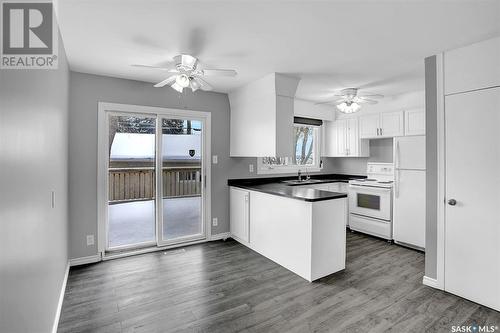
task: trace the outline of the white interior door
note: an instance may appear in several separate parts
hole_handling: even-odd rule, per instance
[[[500,311],[500,165],[500,88],[492,88],[483,90],[445,96],[446,170],[445,249],[445,290]]]

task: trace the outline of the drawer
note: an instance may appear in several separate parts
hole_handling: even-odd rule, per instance
[[[376,236],[386,239],[391,240],[392,238],[392,223],[387,221],[379,220],[353,214],[349,214],[349,227],[354,230]]]

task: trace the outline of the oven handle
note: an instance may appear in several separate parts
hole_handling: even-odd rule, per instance
[[[363,190],[380,191],[390,192],[391,190],[391,188],[382,187],[378,187],[366,185],[359,185],[349,184],[349,187],[355,189],[359,189]]]

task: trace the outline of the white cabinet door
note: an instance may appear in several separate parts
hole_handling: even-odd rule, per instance
[[[402,111],[398,111],[396,112],[384,112],[380,113],[380,133],[379,137],[389,137],[404,136],[404,115]]]
[[[329,183],[328,186],[328,190],[332,192],[340,192],[340,188],[339,183]]]
[[[335,122],[336,136],[336,144],[337,142],[336,149],[336,156],[347,156],[347,120],[343,119],[344,120],[339,120]]]
[[[347,145],[346,143],[347,149],[347,155],[350,156],[358,156],[359,154],[359,142],[358,123],[358,119],[356,118],[351,118],[346,120],[347,132]]]
[[[444,86],[446,95],[456,93],[486,88],[500,85],[500,62],[497,60],[500,59],[500,36],[492,39],[487,40],[449,51],[444,53]]]
[[[324,142],[325,140],[323,156],[330,157],[362,157],[369,156],[369,144],[368,140],[359,140],[358,119],[356,118],[349,118],[347,119],[341,119],[334,122],[325,122],[324,129]]]
[[[339,192],[346,193],[348,193],[348,183],[346,183],[340,182],[342,183],[337,183],[339,186]]]
[[[359,137],[362,139],[377,138],[379,135],[379,125],[380,117],[378,113],[374,114],[366,115],[359,117]]]
[[[404,117],[405,129],[405,136],[425,135],[425,110],[421,109],[415,109],[413,110],[409,110],[405,111]]]
[[[244,190],[238,188],[230,187],[230,230],[231,236],[235,238],[240,241],[248,243],[250,242],[249,233],[249,191]]]
[[[498,170],[500,163],[500,133],[498,129],[500,122],[500,87],[452,95],[445,97],[445,136],[446,161],[445,165],[446,185],[445,195],[448,203],[445,207],[445,290],[500,311],[500,174]]]

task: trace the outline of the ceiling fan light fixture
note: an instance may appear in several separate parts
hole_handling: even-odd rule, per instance
[[[185,74],[179,74],[181,75],[177,75],[175,83],[183,88],[185,88],[189,86],[190,85],[190,81],[189,77]]]
[[[348,114],[358,112],[361,107],[358,103],[354,102],[345,102],[345,101],[337,105],[337,108],[340,112]]]
[[[172,88],[180,93],[182,93],[184,88],[184,87],[178,84],[177,81],[175,82],[171,85],[171,89]]]
[[[194,93],[197,90],[201,88],[201,87],[200,83],[195,79],[193,77],[190,81],[190,87]]]

